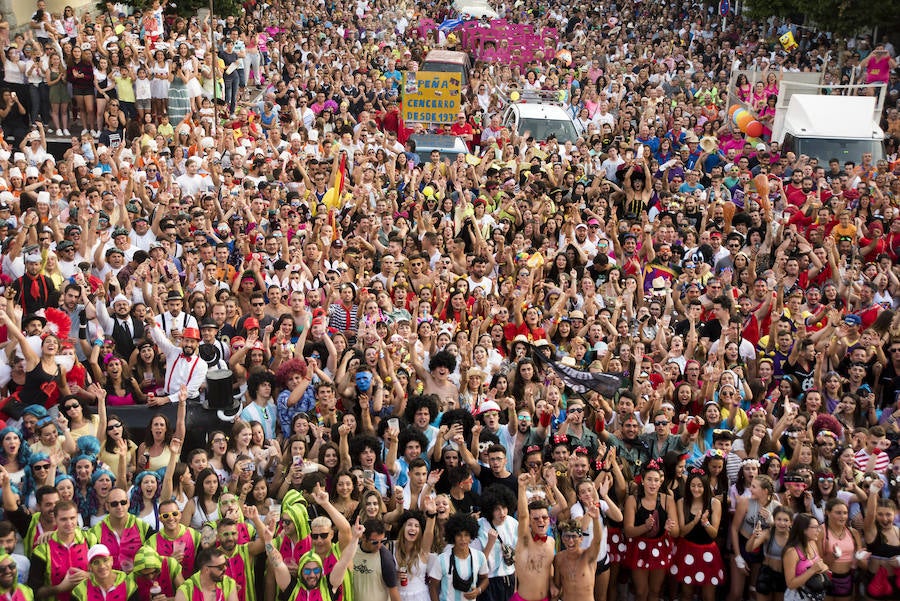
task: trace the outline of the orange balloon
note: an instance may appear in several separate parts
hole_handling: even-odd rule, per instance
[[[728,113],[729,117],[733,117],[734,113],[741,108],[742,108],[740,104],[735,104],[730,107]]]
[[[748,112],[740,114],[737,120],[737,124],[739,128],[742,132],[746,132],[746,129],[749,124],[754,121],[753,116]]]
[[[761,137],[764,132],[763,124],[756,120],[752,120],[747,126],[745,132],[749,136],[755,138]]]

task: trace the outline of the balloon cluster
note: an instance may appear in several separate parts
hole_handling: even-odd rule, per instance
[[[760,138],[764,131],[762,123],[755,119],[749,111],[737,104],[731,106],[729,110],[729,114],[734,124],[739,128],[741,132],[752,138]]]

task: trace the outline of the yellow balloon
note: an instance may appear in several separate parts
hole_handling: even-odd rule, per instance
[[[422,191],[423,195],[426,197],[432,197],[434,194],[434,188],[431,186],[425,186]]]
[[[518,91],[514,91],[510,93],[510,97],[511,101],[515,102],[519,100],[520,99],[520,95]]]

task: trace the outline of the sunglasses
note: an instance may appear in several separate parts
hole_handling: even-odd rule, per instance
[[[110,431],[116,428],[122,427],[122,423],[117,423],[113,424],[108,424],[106,428],[107,431]]]
[[[322,572],[322,568],[318,567],[312,568],[303,568],[301,573],[305,576],[310,575],[320,575]]]
[[[227,568],[227,563],[223,563],[219,564],[211,565],[206,566],[210,569],[219,571],[223,571]]]
[[[367,543],[373,546],[379,546],[384,543],[385,538],[383,538],[374,540],[368,538]]]
[[[0,565],[0,573],[12,572],[16,571],[16,564],[13,563],[11,564]]]
[[[32,469],[36,471],[41,471],[48,470],[52,467],[51,466],[50,464],[36,464],[32,466]]]
[[[180,512],[178,511],[173,511],[171,512],[166,512],[159,514],[162,519],[176,518],[180,517]]]
[[[654,426],[658,427],[667,426],[669,423],[669,421],[657,421],[659,422],[654,422]]]
[[[819,477],[818,480],[819,484],[833,484],[835,480],[833,477]]]
[[[330,531],[326,533],[311,533],[310,535],[313,540],[327,540],[331,535]]]
[[[573,407],[568,410],[569,413],[582,413],[584,412],[584,408],[582,407]]]
[[[128,500],[121,500],[119,501],[109,501],[109,506],[112,507],[123,507],[128,505]]]
[[[64,406],[64,410],[68,411],[73,409],[80,408],[80,404],[76,403],[74,404],[69,404]]]

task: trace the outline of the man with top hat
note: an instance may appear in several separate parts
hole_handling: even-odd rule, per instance
[[[55,507],[56,529],[45,541],[37,546],[32,554],[32,563],[28,584],[35,591],[38,598],[59,601],[71,601],[73,589],[88,578],[89,550],[93,542],[93,535],[78,528],[78,508],[72,501],[59,501]]]
[[[188,328],[198,328],[197,319],[183,311],[183,296],[179,291],[171,290],[167,293],[166,300],[166,311],[160,314],[155,318],[155,322],[163,331],[170,338]]]
[[[105,544],[95,544],[89,549],[87,558],[89,566],[89,573],[87,578],[78,584],[72,592],[72,598],[77,601],[138,601],[137,588],[131,576],[122,571],[113,568],[113,555]]]
[[[32,589],[26,585],[18,583],[17,572],[17,564],[12,555],[8,554],[4,549],[0,553],[0,597],[7,601],[33,601],[34,597]]]
[[[166,373],[164,383],[164,388],[169,402],[178,403],[181,395],[185,394],[188,401],[193,400],[199,402],[200,394],[200,388],[205,384],[208,367],[207,363],[200,358],[197,352],[200,339],[200,331],[195,327],[186,327],[181,333],[181,347],[172,343],[149,312],[145,318],[145,323],[150,332],[152,338],[166,358]],[[162,405],[167,401],[162,400]]]

